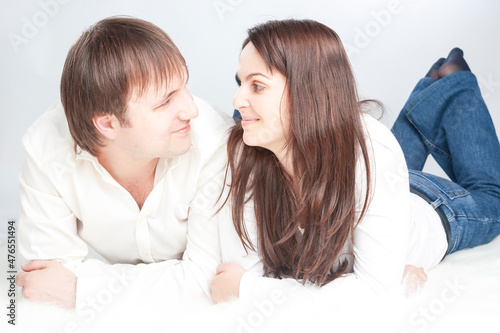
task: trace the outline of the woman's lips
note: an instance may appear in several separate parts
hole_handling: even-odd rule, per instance
[[[243,127],[244,126],[249,125],[254,123],[260,120],[258,119],[253,119],[247,118],[249,119],[242,119],[241,123]]]

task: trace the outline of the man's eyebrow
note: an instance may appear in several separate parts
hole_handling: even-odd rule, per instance
[[[155,104],[159,104],[155,107],[155,109],[158,107],[167,100],[174,94],[178,91],[179,91],[179,89],[175,89],[170,91],[165,94],[159,95]]]
[[[175,89],[168,92],[164,95],[160,95],[162,96],[158,98],[160,101],[164,101],[171,97],[174,94],[178,91],[179,91],[179,89]],[[189,73],[188,71],[185,79],[184,84],[187,84],[189,80]]]
[[[176,90],[173,90],[169,92],[168,93],[163,99],[165,100],[167,99],[172,95],[176,93],[179,89],[174,89]]]

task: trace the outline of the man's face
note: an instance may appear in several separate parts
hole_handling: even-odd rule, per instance
[[[181,155],[187,152],[191,146],[190,127],[190,120],[196,118],[198,114],[198,110],[189,91],[186,87],[187,72],[183,77],[174,78],[169,86],[157,89],[153,86],[149,87],[142,96],[133,95],[129,102],[126,115],[129,123],[127,126],[119,126],[115,142],[116,147],[135,159],[148,160],[161,157],[169,157]]]

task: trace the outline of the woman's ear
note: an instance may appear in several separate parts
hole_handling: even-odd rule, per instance
[[[117,125],[119,124],[117,118],[113,115],[107,114],[102,115],[95,115],[92,120],[94,125],[101,134],[105,137],[110,140],[114,140],[116,136]]]

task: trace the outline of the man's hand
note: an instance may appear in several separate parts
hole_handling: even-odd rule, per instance
[[[71,309],[75,307],[76,297],[76,287],[77,277],[71,271],[66,268],[59,262],[50,260],[46,261],[42,260],[36,260],[28,264],[21,267],[25,272],[18,273],[16,280],[16,284],[22,288],[22,292],[25,298],[34,301],[51,302],[63,307]]]
[[[425,284],[428,279],[427,275],[422,267],[416,267],[412,265],[406,265],[404,271],[402,283],[403,283],[405,287],[406,295],[408,296],[416,292],[422,288]]]
[[[217,266],[216,275],[210,284],[212,295],[212,300],[216,303],[227,301],[233,297],[239,297],[239,287],[241,279],[246,270],[239,266],[234,264],[221,264]]]

